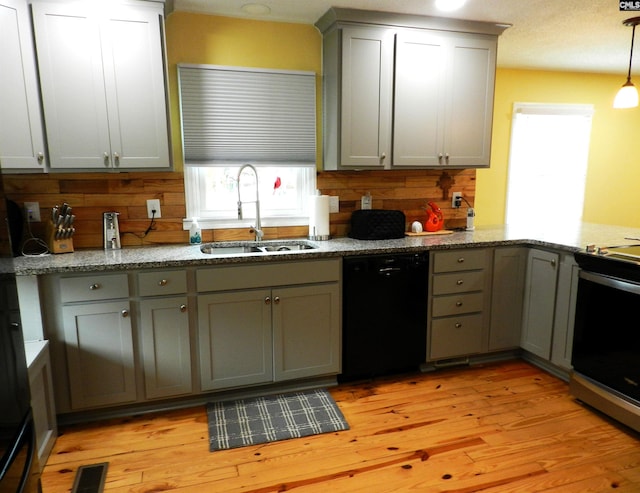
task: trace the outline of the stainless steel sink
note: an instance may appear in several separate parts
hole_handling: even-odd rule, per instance
[[[271,241],[249,241],[227,242],[215,242],[202,245],[200,249],[204,254],[219,255],[254,253],[270,254],[274,253],[300,251],[317,249],[318,245],[312,242],[305,240],[275,240]]]

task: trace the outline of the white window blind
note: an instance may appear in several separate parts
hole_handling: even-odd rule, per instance
[[[245,163],[276,165],[295,165],[314,164],[316,155],[316,87],[315,74],[311,72],[285,71],[221,66],[179,64],[178,69],[184,163],[191,166],[240,164]]]

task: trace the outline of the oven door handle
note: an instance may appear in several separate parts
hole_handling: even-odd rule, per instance
[[[640,294],[640,285],[616,278],[581,270],[579,274],[579,277],[588,281],[596,283],[605,286],[635,294]]]

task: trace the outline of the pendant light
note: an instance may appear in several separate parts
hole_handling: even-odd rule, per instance
[[[626,26],[632,26],[632,36],[630,54],[628,73],[627,79],[625,83],[618,92],[614,100],[613,107],[616,108],[632,108],[638,106],[638,92],[631,80],[631,71],[635,30],[636,25],[640,24],[640,17],[633,17],[622,22]]]

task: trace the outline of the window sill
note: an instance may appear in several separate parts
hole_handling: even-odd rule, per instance
[[[198,218],[198,223],[201,229],[220,229],[249,228],[255,226],[255,221],[250,219],[249,220],[215,219]],[[275,227],[298,226],[308,226],[309,222],[309,217],[290,217],[288,218],[270,218],[262,219],[262,227]],[[183,219],[183,230],[189,230],[193,221],[190,219]]]

